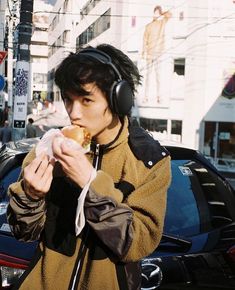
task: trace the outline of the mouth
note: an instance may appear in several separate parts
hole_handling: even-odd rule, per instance
[[[83,128],[84,128],[84,126],[76,123],[71,123],[72,125],[77,126]]]

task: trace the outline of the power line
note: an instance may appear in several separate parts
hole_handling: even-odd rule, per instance
[[[34,11],[33,14],[49,14],[75,16],[87,16],[98,17],[103,15],[96,13],[79,13],[71,12],[65,11],[67,12],[51,11],[44,11],[40,10],[42,11]],[[139,18],[150,18],[153,16],[151,15],[144,15],[122,14],[105,14],[104,17],[107,16],[121,18],[126,18],[136,16]],[[207,19],[210,17],[206,16],[184,16],[184,19]],[[209,18],[214,19],[216,20],[221,17],[218,16],[214,16]],[[170,18],[175,19],[179,19],[179,16],[173,16]],[[230,19],[235,19],[235,17],[230,17],[232,18],[227,18]],[[232,14],[234,14],[233,12]]]

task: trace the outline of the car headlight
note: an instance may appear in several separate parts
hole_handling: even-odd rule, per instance
[[[2,289],[4,289],[4,287],[8,287],[16,282],[24,272],[26,270],[22,269],[9,267],[4,266],[0,266],[0,272],[2,279]]]

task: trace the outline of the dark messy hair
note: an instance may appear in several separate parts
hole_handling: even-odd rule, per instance
[[[94,82],[101,91],[108,97],[112,86],[115,81],[119,79],[113,68],[109,65],[103,63],[85,54],[79,54],[79,50],[77,53],[72,53],[63,60],[55,72],[55,82],[61,91],[62,99],[64,92],[73,92],[82,96],[90,94],[83,89],[85,84]],[[109,55],[113,63],[118,70],[122,78],[128,82],[134,94],[136,90],[137,85],[141,84],[141,78],[137,66],[131,61],[129,57],[120,50],[108,44],[101,44],[96,47],[96,49],[104,52]]]

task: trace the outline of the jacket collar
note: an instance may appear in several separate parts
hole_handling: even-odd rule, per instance
[[[99,145],[100,149],[102,148],[102,149],[106,151],[107,150],[111,149],[118,146],[119,145],[124,142],[127,141],[129,133],[128,131],[129,121],[128,117],[125,117],[121,120],[122,124],[122,125],[116,137],[110,143],[106,144]],[[91,151],[94,151],[98,144],[94,141],[92,141],[91,146]]]

